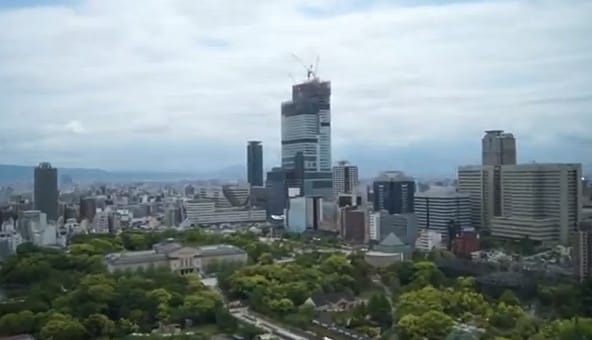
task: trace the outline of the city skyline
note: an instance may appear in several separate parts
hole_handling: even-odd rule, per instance
[[[0,19],[6,26],[0,34],[0,80],[0,117],[11,123],[0,126],[0,148],[6,163],[33,165],[46,160],[57,166],[127,170],[179,171],[208,170],[244,164],[244,142],[251,139],[262,140],[266,170],[280,163],[280,102],[289,97],[290,75],[302,81],[306,71],[291,56],[294,52],[308,62],[320,55],[320,78],[332,81],[332,160],[347,159],[360,167],[360,173],[367,177],[388,169],[398,169],[415,176],[454,175],[457,165],[480,163],[480,139],[484,130],[499,129],[513,132],[519,144],[518,162],[581,162],[588,171],[592,164],[587,126],[591,126],[588,66],[592,50],[587,38],[592,29],[587,17],[592,5],[583,1],[530,3],[517,1],[448,2],[437,5],[431,2],[405,1],[397,3],[348,1],[336,3],[290,2],[241,5],[224,13],[189,1],[175,5],[157,1],[143,7],[112,1],[27,2],[25,7],[9,1],[0,8]],[[132,7],[153,20],[149,23],[125,15]],[[530,18],[516,26],[520,18]]]

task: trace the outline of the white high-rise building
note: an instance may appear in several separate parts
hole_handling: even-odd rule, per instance
[[[369,214],[368,215],[368,225],[369,239],[372,241],[381,241],[380,226],[381,228],[381,213],[379,212],[373,212]]]
[[[419,228],[435,231],[441,233],[447,240],[448,230],[448,226],[451,221],[458,223],[462,230],[472,229],[471,220],[471,205],[470,194],[453,192],[428,192],[416,193],[414,199],[415,212]]]
[[[483,194],[484,190],[483,177],[483,166],[463,166],[458,168],[458,185],[457,190],[461,193],[465,193],[469,195],[470,202],[471,222],[472,227],[476,229],[481,229],[486,227],[487,221],[484,221],[483,207],[484,203]]]
[[[575,232],[580,219],[582,204],[581,191],[582,193],[581,181],[582,173],[581,164],[534,164],[509,165],[501,167],[500,181],[501,191],[501,215],[491,219],[491,231],[493,236],[519,239],[527,237],[533,240],[554,243],[568,244],[570,236]]]
[[[333,193],[336,198],[341,194],[356,194],[359,182],[358,175],[358,167],[350,164],[346,161],[341,161],[337,165],[333,167]]]

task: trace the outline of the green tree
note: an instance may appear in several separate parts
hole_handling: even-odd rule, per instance
[[[0,319],[0,334],[5,335],[11,335],[33,333],[35,332],[35,315],[30,311],[26,310],[18,313],[10,313],[3,315]]]
[[[234,332],[238,325],[237,321],[226,309],[222,308],[217,308],[215,312],[215,322],[218,328],[226,332]]]
[[[268,265],[273,263],[273,258],[272,254],[266,252],[261,254],[258,259],[258,263],[264,265]]]
[[[387,297],[383,294],[374,294],[369,300],[367,308],[370,319],[376,322],[384,329],[390,328],[393,319],[392,312],[392,307]]]
[[[418,316],[411,314],[401,318],[398,323],[399,334],[402,339],[414,339],[412,340],[428,339],[432,340],[445,339],[448,334],[452,331],[454,323],[453,319],[447,315],[439,311],[430,311]]]
[[[549,323],[541,329],[541,330],[537,335],[537,340],[540,339],[574,340],[579,339],[592,339],[592,319],[586,318],[574,318],[572,319],[556,320]]]
[[[111,320],[104,315],[100,314],[93,314],[84,320],[83,324],[87,331],[89,335],[95,338],[103,337],[107,338],[111,338],[116,334],[116,329],[115,322]]]
[[[500,296],[498,300],[500,303],[504,303],[507,305],[513,305],[515,306],[520,304],[520,302],[514,293],[510,290],[505,290]]]
[[[52,314],[48,320],[42,327],[39,334],[41,339],[66,339],[71,340],[86,339],[88,336],[84,326],[77,320],[62,314]]]

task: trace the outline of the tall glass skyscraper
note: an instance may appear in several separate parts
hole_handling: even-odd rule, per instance
[[[301,151],[304,161],[304,183],[303,187],[305,195],[332,197],[331,138],[331,127],[330,104],[331,86],[329,81],[321,81],[316,77],[300,84],[292,85],[292,100],[282,103],[281,111],[282,167],[287,170],[295,169],[295,156]]]
[[[50,163],[44,162],[46,163],[41,163],[34,169],[34,204],[35,210],[39,210],[47,215],[47,220],[57,221],[58,215],[58,184],[57,169],[52,167]]]
[[[259,187],[264,185],[263,178],[263,153],[262,146],[260,141],[249,141],[247,147],[247,171],[248,183],[252,186],[259,186]]]

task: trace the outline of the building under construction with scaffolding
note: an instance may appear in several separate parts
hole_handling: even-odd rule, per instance
[[[320,196],[328,198],[332,196],[331,130],[330,98],[331,94],[331,85],[329,81],[320,81],[311,67],[308,71],[308,80],[292,86],[292,99],[281,104],[281,138],[282,168],[289,171],[303,166],[302,194],[308,196]]]

